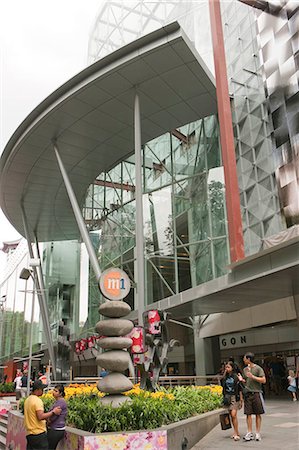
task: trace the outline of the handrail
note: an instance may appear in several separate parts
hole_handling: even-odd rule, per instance
[[[215,384],[219,385],[222,377],[218,374],[214,375],[198,376],[161,376],[159,379],[159,385],[164,386],[175,386],[194,385]],[[57,384],[61,384],[65,385],[76,384],[97,383],[102,377],[88,377],[76,377],[72,380],[65,381],[51,381],[49,385],[48,384],[48,389]],[[133,383],[137,382],[135,378],[129,377],[129,378]]]

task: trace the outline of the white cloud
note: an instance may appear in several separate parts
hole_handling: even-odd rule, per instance
[[[5,145],[17,127],[34,108],[54,90],[85,67],[87,60],[88,37],[96,15],[101,5],[102,0],[9,0],[2,0],[0,4],[0,40],[1,44],[0,89],[0,121],[0,154]],[[17,234],[0,214],[0,241],[14,239]]]

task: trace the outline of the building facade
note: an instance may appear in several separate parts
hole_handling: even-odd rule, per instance
[[[143,121],[141,161],[144,269],[145,287],[142,294],[144,309],[165,309],[184,325],[171,324],[171,332],[182,344],[170,358],[171,372],[183,374],[213,374],[222,361],[233,355],[237,360],[245,350],[254,350],[262,361],[280,356],[291,366],[295,364],[299,350],[298,247],[299,225],[298,116],[298,7],[292,2],[235,1],[221,3],[223,38],[227,71],[223,70],[227,79],[230,106],[234,145],[240,209],[232,212],[228,205],[232,192],[227,180],[227,166],[221,133],[223,124],[204,91],[210,80],[215,84],[214,58],[218,58],[211,32],[213,22],[208,2],[105,2],[95,21],[89,44],[89,67],[107,67],[111,56],[115,65],[121,65],[129,49],[136,52],[135,63],[109,75],[118,79],[111,94],[105,73],[92,81],[97,87],[92,93],[73,85],[73,91],[61,93],[63,100],[72,101],[73,92],[78,90],[74,114],[71,107],[64,107],[58,135],[67,170],[72,178],[92,245],[102,270],[112,266],[122,267],[135,285],[138,268],[136,257],[136,159],[125,124],[132,128],[127,99],[130,86],[139,86],[141,94],[141,118],[143,104],[148,115]],[[63,241],[62,235],[72,236],[69,210],[60,215],[61,235],[41,230],[41,235],[51,238],[44,248],[43,265],[53,339],[58,351],[59,320],[69,327],[72,344],[70,354],[64,352],[58,365],[64,378],[68,376],[67,366],[72,365],[75,374],[97,375],[92,362],[96,353],[86,346],[76,353],[75,342],[93,337],[100,297],[98,282],[78,241]],[[164,60],[161,30],[169,30],[174,22],[178,22],[184,41],[189,44],[207,78],[194,81],[200,70],[187,53],[181,53],[181,63],[175,66],[170,52]],[[230,225],[239,214],[241,218],[244,256],[240,261],[232,259]],[[93,167],[93,180],[83,173],[93,164],[90,148],[96,144],[102,154],[113,153],[112,161]],[[139,306],[136,290],[132,289],[126,300],[136,313]],[[159,62],[148,49],[154,37],[162,50]],[[26,356],[25,348],[4,351],[3,359],[16,354]],[[80,153],[81,163],[74,164],[67,146]],[[49,173],[56,179],[60,177],[54,161]],[[59,206],[68,201],[64,193],[59,193]],[[220,96],[218,83],[215,90],[219,108]],[[152,87],[156,76],[160,77],[159,86]],[[107,97],[109,92],[117,101],[114,105]],[[77,130],[73,124],[79,116],[81,121]],[[179,51],[174,39],[170,47]],[[80,134],[79,144],[72,132]],[[79,190],[79,178],[85,189]]]

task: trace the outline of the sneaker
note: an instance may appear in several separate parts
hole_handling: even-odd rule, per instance
[[[296,400],[297,402],[297,398],[293,398],[294,403]]]
[[[261,435],[258,433],[256,433],[255,440],[257,441],[261,441]]]
[[[252,432],[247,432],[245,436],[243,436],[243,439],[246,441],[254,440],[254,436]]]

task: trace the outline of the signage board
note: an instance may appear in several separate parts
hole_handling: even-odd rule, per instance
[[[299,331],[297,326],[291,326],[287,325],[281,326],[274,326],[269,327],[265,327],[258,329],[253,329],[219,336],[220,350],[235,348],[247,347],[250,348],[254,346],[264,345],[271,344],[278,344],[288,342],[299,342]]]
[[[100,289],[104,297],[105,297],[111,300],[121,300],[126,297],[129,293],[131,286],[130,280],[127,274],[122,270],[118,268],[109,268],[102,273],[100,277],[99,284]]]

